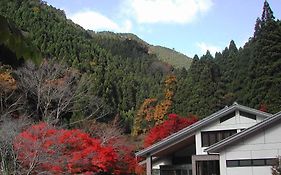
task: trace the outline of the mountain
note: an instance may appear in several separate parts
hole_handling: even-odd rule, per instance
[[[27,35],[29,34],[25,33],[17,28],[14,23],[10,21],[1,15],[0,16],[0,29],[1,27],[0,34],[0,61],[4,64],[8,64],[12,66],[17,66],[21,64],[26,60],[31,59],[34,63],[39,63],[41,59],[41,56],[39,51],[30,41]]]
[[[124,41],[125,40],[133,40],[137,42],[139,45],[148,49],[148,54],[152,54],[156,55],[156,58],[168,64],[169,64],[175,68],[182,68],[189,69],[190,65],[191,65],[192,59],[185,55],[172,49],[167,48],[162,46],[155,46],[148,43],[138,37],[138,36],[131,33],[124,33],[104,32],[96,32],[90,31],[91,35],[95,37],[100,37],[104,39],[120,40],[120,42]]]
[[[149,50],[150,52],[151,53],[156,54],[157,58],[172,65],[176,68],[182,68],[189,69],[190,66],[192,62],[192,59],[181,53],[176,51],[175,50],[160,46],[150,46]]]
[[[200,58],[196,55],[193,59],[189,69],[180,69],[172,62],[167,63],[162,60],[166,58],[183,56],[170,49],[150,45],[133,34],[121,34],[109,32],[98,32],[88,31],[67,19],[64,12],[51,6],[40,0],[28,0],[24,1],[12,0],[0,0],[0,14],[14,22],[17,27],[26,32],[31,43],[40,50],[43,56],[48,59],[52,58],[65,63],[83,73],[93,77],[92,85],[96,96],[102,99],[111,109],[110,116],[119,115],[129,131],[133,124],[133,120],[145,99],[157,98],[159,103],[164,98],[165,76],[172,74],[176,77],[176,84],[170,102],[171,109],[167,111],[186,116],[190,113],[198,115],[202,118],[236,101],[244,105],[255,108],[266,106],[268,111],[273,113],[281,110],[281,23],[279,19],[275,20],[270,10],[263,12],[262,18],[256,21],[255,32],[243,48],[237,48],[233,40],[222,52],[213,56],[208,52]]]
[[[122,41],[118,40],[104,39],[94,37],[87,31],[78,25],[67,19],[63,11],[48,5],[43,1],[37,0],[28,0],[24,1],[12,0],[0,0],[0,14],[9,20],[14,22],[19,29],[28,33],[31,43],[40,50],[43,57],[47,59],[55,59],[59,62],[63,62],[85,74],[94,77],[92,82],[93,90],[98,97],[104,101],[110,109],[109,118],[118,114],[121,115],[121,120],[128,121],[123,125],[132,125],[133,113],[141,104],[147,98],[152,97],[161,98],[162,94],[161,88],[166,75],[172,72],[172,67],[157,59],[155,55],[148,53],[148,49],[134,40],[127,39]]]

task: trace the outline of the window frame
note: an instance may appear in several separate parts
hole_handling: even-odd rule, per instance
[[[276,158],[264,158],[262,159],[242,159],[230,160],[226,160],[226,166],[227,168],[238,167],[261,166],[270,166],[274,165],[274,162],[278,159]],[[247,161],[251,163],[245,164],[244,164],[240,162],[245,162]],[[261,161],[261,163],[257,163],[257,161]]]
[[[211,131],[201,131],[201,141],[202,147],[209,147],[209,146],[214,144],[231,136],[237,133],[237,129],[233,129],[229,130],[225,130]],[[214,136],[214,140],[211,140],[211,136]]]

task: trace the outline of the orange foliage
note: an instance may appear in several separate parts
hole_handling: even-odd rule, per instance
[[[165,80],[164,83],[164,99],[157,104],[156,106],[152,106],[152,103],[156,102],[158,100],[153,98],[145,99],[145,100],[142,105],[138,111],[136,116],[135,118],[133,130],[132,134],[133,136],[137,136],[142,133],[146,131],[146,128],[152,127],[155,125],[161,124],[165,119],[165,117],[168,113],[172,105],[172,99],[174,95],[174,92],[177,80],[175,75],[168,75]],[[143,129],[142,123],[145,123],[145,128]]]
[[[177,80],[175,75],[169,75],[166,77],[165,84],[165,88],[164,93],[165,91],[165,97],[163,101],[158,104],[155,108],[154,116],[154,120],[156,124],[156,125],[161,124],[164,120],[164,118],[167,114],[169,110],[172,105],[172,99],[174,95],[174,91]]]
[[[145,99],[143,103],[138,111],[134,121],[134,123],[132,135],[135,136],[140,135],[138,134],[142,133],[142,127],[141,127],[144,117],[146,121],[151,121],[152,117],[153,119],[153,115],[154,107],[150,105],[158,100],[154,98],[148,98],[150,99]]]
[[[3,71],[5,72],[1,72],[0,75],[0,93],[5,93],[15,90],[17,88],[16,84],[16,80],[12,77],[10,72],[8,71]]]

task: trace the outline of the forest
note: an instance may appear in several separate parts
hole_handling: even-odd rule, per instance
[[[191,60],[185,60],[184,66],[178,67],[180,59],[187,59],[170,49],[152,46],[132,34],[118,34],[110,32],[100,33],[86,30],[66,18],[64,11],[48,5],[42,0],[0,0],[0,135],[1,174],[36,174],[40,173],[59,174],[65,173],[80,174],[142,174],[143,168],[138,166],[134,156],[134,151],[146,147],[183,128],[234,102],[271,113],[281,111],[281,21],[275,18],[269,4],[265,2],[261,17],[257,19],[253,35],[242,48],[237,48],[234,41],[230,41],[229,46],[212,56],[208,50],[200,59],[196,54]],[[167,61],[167,55],[176,59]]]

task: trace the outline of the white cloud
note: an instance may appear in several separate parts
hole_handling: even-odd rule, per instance
[[[70,14],[69,17],[73,22],[78,24],[84,28],[96,31],[103,31],[105,30],[117,32],[130,32],[132,27],[132,24],[130,20],[125,20],[122,25],[120,25],[115,22],[102,14],[92,10],[84,10],[86,11],[82,11],[74,13],[75,14]]]
[[[131,16],[136,19],[137,23],[171,23],[184,24],[192,22],[199,14],[206,12],[211,8],[213,4],[212,0],[126,0],[122,7],[124,13]]]
[[[221,48],[217,46],[204,43],[205,42],[199,42],[201,43],[197,43],[197,45],[199,48],[202,55],[206,53],[207,50],[209,50],[212,55],[213,55],[214,57],[216,52],[220,52],[221,50]]]

